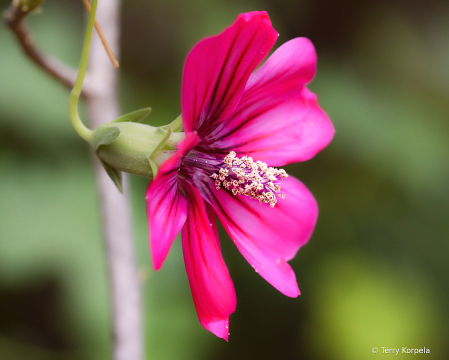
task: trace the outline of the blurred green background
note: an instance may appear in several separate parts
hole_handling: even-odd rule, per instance
[[[238,306],[230,321],[231,334],[229,344],[204,330],[197,320],[183,264],[180,240],[176,241],[161,271],[153,272],[148,251],[144,195],[148,180],[132,176],[132,192],[138,257],[144,280],[147,359],[318,359],[361,359],[383,357],[382,348],[429,348],[431,353],[416,358],[449,359],[449,298],[449,2],[419,0],[335,1],[251,0],[244,2],[232,0],[151,1],[127,0],[123,2],[121,81],[120,89],[123,113],[151,105],[153,124],[165,124],[180,114],[179,93],[183,61],[188,51],[199,39],[219,32],[244,11],[267,10],[280,36],[275,48],[293,37],[306,36],[314,42],[318,53],[318,73],[310,88],[318,94],[318,100],[335,124],[336,135],[330,146],[310,161],[286,167],[312,190],[320,206],[320,217],[312,239],[291,262],[303,295],[296,299],[284,297],[254,273],[222,231],[221,237],[224,256],[237,290]],[[110,359],[110,322],[105,263],[92,170],[88,149],[72,130],[67,115],[68,92],[25,59],[11,35],[4,26],[0,30],[0,359]],[[71,65],[77,67],[81,50],[84,18],[81,0],[46,0],[42,13],[31,17],[28,22],[42,48]],[[0,0],[1,10],[9,5],[8,1]],[[379,347],[379,354],[372,354],[372,347]]]

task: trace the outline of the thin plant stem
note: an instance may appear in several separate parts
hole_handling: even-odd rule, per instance
[[[100,26],[96,20],[95,21],[95,28],[101,40],[110,60],[113,66],[116,70],[119,66],[119,62],[118,62],[109,46]],[[82,0],[88,12],[90,13],[91,9],[91,7],[88,1],[86,0]]]
[[[72,125],[79,136],[89,143],[92,140],[93,132],[85,126],[79,116],[78,108],[78,104],[86,71],[87,67],[88,58],[93,29],[95,22],[95,17],[97,6],[97,0],[93,0],[90,13],[85,36],[81,57],[78,73],[75,83],[70,95],[69,102],[69,115]]]

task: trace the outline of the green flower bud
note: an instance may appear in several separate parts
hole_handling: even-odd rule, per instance
[[[150,112],[151,108],[145,108],[124,115],[113,121],[100,126],[93,131],[88,142],[90,143],[108,174],[117,187],[122,193],[122,182],[121,171],[147,177],[151,179],[156,175],[158,168],[175,150],[176,146],[185,136],[182,131],[182,119],[179,117],[169,124],[161,127],[155,127],[145,124],[140,123]]]
[[[97,154],[102,161],[117,170],[152,178],[157,170],[154,163],[151,159],[152,155],[163,147],[167,142],[171,134],[171,129],[167,130],[143,124],[132,122],[117,122],[106,124],[99,127],[95,130],[93,143]]]

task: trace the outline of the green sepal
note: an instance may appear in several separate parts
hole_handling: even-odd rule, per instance
[[[110,127],[106,125],[107,126],[101,126],[96,129],[92,140],[92,148],[93,146],[95,152],[97,152],[99,147],[102,145],[107,145],[111,143],[118,137],[120,133],[120,129],[114,126]]]
[[[121,122],[142,122],[142,120],[153,110],[149,107],[145,108],[134,111],[121,116],[118,118],[110,122],[110,123]]]
[[[152,157],[152,156],[156,154],[163,149],[170,136],[173,132],[172,128],[168,125],[168,128],[167,126],[161,127],[157,129],[157,132],[161,133],[165,132],[165,135],[157,146],[153,151],[148,157],[148,159]]]
[[[148,161],[151,167],[153,175],[153,178],[155,178],[157,174],[158,170],[158,167],[156,163],[155,163],[149,156]]]
[[[108,145],[114,141],[118,137],[120,133],[120,129],[116,127],[101,126],[95,131],[92,143],[95,152],[97,153],[100,146],[104,145]],[[108,175],[121,193],[123,193],[122,180],[122,176],[121,172],[108,164],[99,158],[100,161],[106,171]]]
[[[165,130],[169,130],[168,129],[170,126],[173,132],[178,132],[182,130],[183,129],[182,116],[183,115],[180,115],[173,121],[169,124],[161,127]]]
[[[110,178],[116,186],[120,192],[121,193],[123,194],[122,177],[122,172],[118,170],[109,165],[105,162],[103,160],[99,159]]]
[[[163,127],[158,128],[157,132],[163,132],[167,131],[164,137],[159,144],[154,150],[147,158],[148,161],[151,167],[153,175],[153,179],[157,175],[158,167],[151,157],[155,155],[165,147],[165,144],[168,140],[170,136],[173,132],[171,127],[172,126],[168,125]]]

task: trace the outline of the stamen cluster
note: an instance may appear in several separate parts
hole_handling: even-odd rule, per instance
[[[268,203],[272,209],[277,202],[276,193],[281,199],[285,196],[280,192],[282,180],[289,175],[282,169],[277,169],[272,167],[268,167],[267,164],[261,161],[253,161],[252,157],[242,156],[241,158],[237,157],[235,152],[231,151],[223,160],[224,165],[220,167],[219,172],[211,175],[215,182],[217,190],[222,186],[226,189],[232,192],[233,195],[244,195],[254,199],[259,200],[259,204]]]

